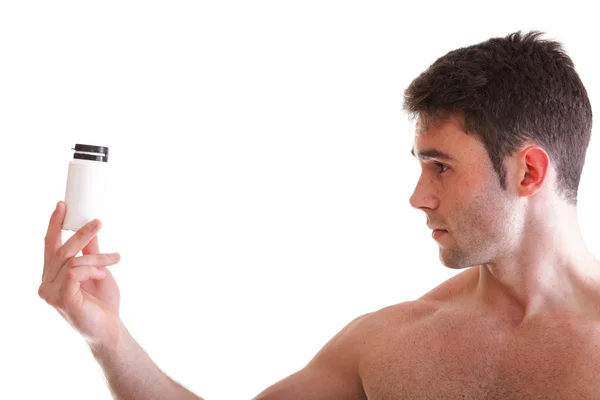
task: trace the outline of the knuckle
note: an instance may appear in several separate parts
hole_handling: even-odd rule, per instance
[[[70,269],[66,274],[67,280],[75,280],[77,277],[77,271],[74,269]]]
[[[66,250],[63,245],[56,253],[56,258],[60,260],[64,260],[62,259],[66,258]]]
[[[55,293],[53,288],[52,287],[48,287],[48,285],[44,285],[44,286],[39,288],[40,296],[49,306],[55,307],[56,303],[56,293]]]
[[[71,269],[77,267],[78,263],[76,258],[70,258],[65,264],[67,268]]]
[[[46,294],[44,284],[41,284],[39,288],[38,289],[38,296],[43,299],[45,299]]]
[[[89,231],[87,228],[83,228],[85,229],[80,229],[76,231],[74,235],[76,240],[80,240],[84,238],[86,238],[85,237]]]

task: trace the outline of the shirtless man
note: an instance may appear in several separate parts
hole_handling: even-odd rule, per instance
[[[411,83],[405,94],[405,110],[418,120],[412,152],[421,166],[421,174],[409,204],[425,213],[439,247],[439,258],[446,267],[465,270],[418,299],[398,304],[358,317],[331,339],[304,368],[258,394],[256,400],[297,399],[505,399],[600,399],[600,263],[587,248],[580,232],[576,210],[578,186],[591,133],[592,114],[587,92],[559,43],[542,40],[538,33],[517,33],[447,53]],[[106,375],[116,399],[199,399],[161,371],[138,345],[119,319],[119,293],[112,275],[105,267],[117,263],[119,258],[100,254],[96,235],[100,225],[87,224],[63,245],[60,232],[66,206],[60,202],[51,218],[45,242],[45,266],[39,295],[55,308],[84,336]]]

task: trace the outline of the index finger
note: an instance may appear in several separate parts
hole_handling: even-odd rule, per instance
[[[65,264],[69,259],[74,257],[88,245],[101,228],[101,223],[99,219],[94,219],[86,224],[75,232],[58,250],[55,254],[52,255],[53,259],[49,262],[49,266],[45,276],[48,281],[52,282],[54,281]]]
[[[45,258],[44,273],[45,273],[47,261],[53,256],[62,245],[62,225],[64,221],[66,205],[63,201],[59,201],[57,204],[55,209],[51,216],[45,238]]]
[[[84,255],[95,254],[99,254],[98,236],[94,236],[91,240],[82,250],[82,254]]]

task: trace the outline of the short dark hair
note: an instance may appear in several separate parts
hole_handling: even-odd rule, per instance
[[[503,165],[503,160],[529,139],[544,149],[554,163],[557,173],[557,192],[570,204],[576,206],[578,189],[592,128],[592,111],[587,92],[575,69],[573,63],[559,42],[539,39],[543,32],[532,31],[524,35],[519,31],[502,38],[493,38],[481,43],[451,51],[438,59],[414,80],[405,91],[403,108],[413,118],[421,116],[441,120],[456,114],[463,115],[466,133],[479,137],[486,148],[503,189],[506,189],[506,172]]]

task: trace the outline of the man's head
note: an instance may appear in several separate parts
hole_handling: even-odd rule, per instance
[[[570,59],[557,42],[541,40],[539,31],[523,35],[519,31],[504,38],[494,38],[482,43],[452,51],[440,58],[410,84],[405,93],[404,109],[418,121],[413,150],[423,165],[423,172],[411,200],[412,205],[426,212],[430,226],[448,230],[453,243],[441,257],[445,265],[456,269],[490,261],[500,252],[518,247],[520,235],[532,216],[539,214],[539,210],[559,199],[567,206],[576,207],[579,183],[591,134],[592,112],[587,93]],[[449,154],[455,159],[446,161],[434,154],[427,160],[427,151],[434,148]]]

